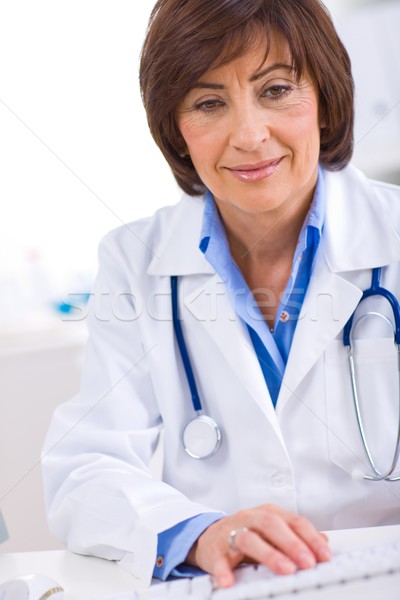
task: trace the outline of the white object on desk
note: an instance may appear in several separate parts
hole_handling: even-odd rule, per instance
[[[55,581],[47,577],[38,575],[29,575],[31,576],[20,577],[6,582],[0,585],[0,600],[48,600],[51,595],[52,600],[63,600],[63,588]]]
[[[83,556],[71,553],[65,550],[0,554],[0,582],[33,573],[43,574],[56,581],[64,588],[64,600],[88,600],[93,598],[98,599],[105,595],[117,594],[138,589],[144,589],[145,585],[140,582],[114,562],[97,558]]]

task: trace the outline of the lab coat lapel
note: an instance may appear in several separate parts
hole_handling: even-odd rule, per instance
[[[200,325],[206,328],[207,332],[219,349],[231,370],[231,376],[237,378],[270,421],[280,439],[282,439],[275,413],[263,375],[246,327],[235,313],[224,284],[217,274],[209,278],[196,289],[185,295],[184,306]]]
[[[283,408],[288,399],[295,393],[298,386],[323,353],[329,344],[340,332],[355,309],[362,295],[362,290],[339,275],[332,272],[328,266],[324,254],[320,253],[315,266],[313,275],[310,282],[299,320],[297,324],[277,404],[278,415]]]

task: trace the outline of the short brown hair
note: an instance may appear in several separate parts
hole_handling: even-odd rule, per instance
[[[321,129],[320,162],[328,170],[339,170],[346,166],[351,158],[353,149],[354,93],[349,56],[337,34],[326,7],[318,0],[158,0],[152,12],[141,56],[140,73],[141,91],[151,133],[167,160],[180,187],[192,196],[203,193],[204,187],[189,157],[184,155],[185,145],[176,123],[175,114],[178,106],[204,73],[211,68],[225,64],[242,55],[254,44],[255,34],[261,30],[265,32],[268,53],[271,32],[281,34],[288,42],[296,74],[300,78],[304,71],[310,74],[317,88],[321,121],[325,126]]]

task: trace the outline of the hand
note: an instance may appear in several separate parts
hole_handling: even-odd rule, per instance
[[[332,557],[325,534],[318,532],[307,518],[285,511],[276,505],[266,504],[255,508],[241,511],[231,516],[224,517],[211,525],[201,534],[189,552],[185,562],[197,566],[215,577],[218,587],[230,587],[234,582],[233,570],[241,561],[263,564],[277,574],[290,574],[297,570],[313,567],[318,562],[326,562]],[[235,549],[230,544],[228,540],[231,531],[240,529],[234,539]],[[240,531],[244,526],[249,531]]]

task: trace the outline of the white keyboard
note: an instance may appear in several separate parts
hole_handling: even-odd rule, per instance
[[[284,595],[297,594],[303,591],[323,588],[334,585],[386,575],[400,574],[400,541],[342,552],[335,554],[330,562],[317,564],[315,568],[298,571],[294,575],[279,576],[275,575],[265,567],[259,566],[244,566],[235,571],[236,585],[227,589],[215,589],[212,578],[207,575],[189,579],[179,579],[154,585],[148,589],[140,592],[133,592],[116,597],[115,600],[158,600],[164,599],[175,600],[189,599],[194,600],[251,600],[275,598]]]

